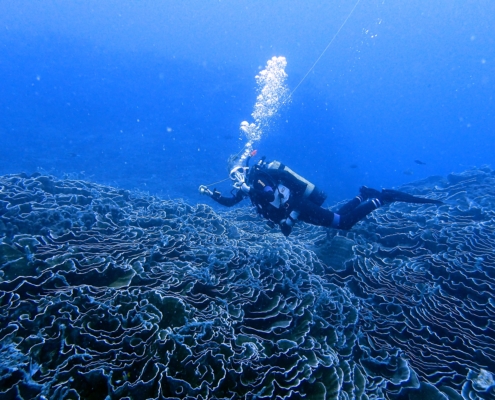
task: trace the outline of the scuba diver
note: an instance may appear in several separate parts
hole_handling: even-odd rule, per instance
[[[412,203],[419,203],[442,204],[441,201],[417,197],[398,191],[386,189],[380,191],[364,186],[360,187],[360,194],[341,207],[336,213],[321,207],[327,195],[311,183],[278,161],[266,162],[264,156],[254,167],[249,167],[249,161],[251,157],[247,157],[245,166],[238,166],[231,170],[230,179],[234,181],[232,193],[232,197],[226,197],[216,190],[211,191],[204,184],[199,187],[200,193],[209,196],[219,204],[230,207],[249,197],[260,215],[267,219],[270,227],[274,228],[277,223],[286,237],[290,234],[295,223],[301,221],[314,225],[339,229],[348,230],[373,211],[382,206],[396,201]]]

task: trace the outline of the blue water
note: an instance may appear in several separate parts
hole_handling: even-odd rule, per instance
[[[272,56],[286,56],[289,90],[295,89],[353,9],[355,1],[203,1],[74,1],[6,1],[0,2],[0,173],[38,172],[85,179],[173,198],[181,197],[194,204],[203,201],[196,187],[227,178],[227,158],[243,148],[239,127],[241,121],[250,119],[256,96],[255,75]],[[325,54],[292,96],[292,100],[272,122],[272,127],[256,147],[270,159],[279,159],[329,193],[328,204],[354,195],[360,185],[390,187],[434,175],[443,175],[486,164],[494,166],[495,116],[495,3],[489,1],[469,2],[435,1],[398,2],[361,0]],[[228,184],[218,186],[228,192]]]
[[[366,393],[412,388],[410,399],[425,396],[431,383],[446,393],[462,391],[464,398],[493,398],[493,297],[494,177],[492,169],[464,170],[488,165],[495,169],[495,1],[309,0],[145,0],[135,1],[1,0],[0,9],[0,175],[37,172],[142,191],[164,198],[182,198],[191,204],[206,203],[218,210],[220,206],[197,192],[202,183],[229,193],[227,159],[243,150],[246,140],[239,128],[242,121],[250,121],[258,90],[255,76],[274,55],[286,57],[290,102],[281,108],[255,148],[269,160],[278,159],[328,193],[327,206],[354,196],[361,185],[390,188],[436,175],[460,174],[408,186],[423,196],[435,185],[433,197],[446,201],[442,208],[401,204],[383,208],[349,232],[321,231],[300,223],[288,239],[246,215],[244,208],[220,217],[204,207],[185,207],[183,203],[158,201],[118,191],[45,178],[27,179],[2,177],[0,188],[0,284],[1,288],[0,393],[20,397],[62,398],[62,391],[101,396],[158,393],[158,380],[167,393],[185,393],[175,378],[182,376],[206,391],[211,382],[220,389],[212,398],[231,387],[255,396],[272,387],[271,372],[254,389],[237,385],[237,379],[256,381],[251,374],[235,376],[230,372],[274,370],[284,383],[304,377],[301,394],[338,386],[328,377],[340,375],[343,391],[357,393],[367,374]],[[197,380],[206,363],[204,355],[237,366],[226,375],[213,362],[214,379]],[[277,370],[272,345],[259,356],[248,343],[269,343],[271,331],[287,374]],[[230,360],[220,340],[202,341],[212,328],[236,350]],[[343,361],[340,372],[320,369],[335,357]],[[313,364],[298,363],[300,372],[284,359],[290,353]],[[91,341],[96,335],[112,348],[113,358]],[[421,394],[407,364],[407,360],[421,372]],[[271,299],[280,299],[280,320],[273,316]],[[293,317],[288,337],[302,341],[277,340]],[[203,331],[192,346],[184,337],[195,337],[201,324]],[[118,320],[128,332],[114,336]],[[182,346],[194,348],[194,363]],[[358,363],[363,371],[347,380]],[[278,388],[285,393],[294,387],[286,383]],[[143,318],[142,330],[136,329],[137,317]],[[317,351],[307,358],[310,343]],[[149,378],[155,366],[157,382]],[[138,350],[129,354],[127,342]],[[331,328],[322,329],[317,317]]]

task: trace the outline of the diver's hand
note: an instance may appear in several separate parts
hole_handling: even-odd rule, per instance
[[[251,189],[250,186],[248,186],[244,181],[241,186],[241,190],[245,193],[249,193]]]
[[[285,237],[288,237],[292,231],[292,224],[289,224],[288,221],[290,220],[286,219],[283,219],[285,220],[280,221],[280,226],[282,234],[283,233]]]
[[[200,185],[198,191],[199,189],[200,194],[205,195],[207,195],[211,197],[213,196],[213,192],[207,188],[208,187],[204,185]]]
[[[217,188],[215,188],[212,193],[211,197],[216,200],[220,198],[221,197],[221,193],[220,192],[215,189]]]

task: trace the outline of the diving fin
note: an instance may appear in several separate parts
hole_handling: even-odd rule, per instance
[[[370,198],[380,198],[381,196],[381,192],[378,190],[365,186],[361,186],[359,190],[360,192],[360,196],[364,199],[362,200],[366,200]]]
[[[381,195],[379,199],[385,202],[402,202],[424,204],[435,204],[440,205],[444,203],[438,200],[430,199],[426,198],[418,197],[402,192],[390,189],[382,189]]]

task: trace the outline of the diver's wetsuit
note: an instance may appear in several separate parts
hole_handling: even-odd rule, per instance
[[[354,198],[343,206],[335,213],[327,209],[321,207],[307,200],[302,200],[299,204],[295,204],[293,208],[300,211],[298,219],[307,223],[320,226],[338,228],[336,229],[348,230],[370,213],[382,205],[379,199],[370,199],[366,200],[360,195]]]
[[[300,190],[290,181],[292,177],[284,178],[279,173],[278,175],[256,166],[251,168],[247,182],[250,186],[250,191],[246,193],[240,189],[231,197],[225,197],[215,190],[211,198],[223,205],[230,207],[242,201],[245,197],[249,197],[260,215],[276,224],[280,224],[292,215],[293,210],[298,213],[297,219],[310,224],[347,230],[382,204],[378,198],[366,200],[361,194],[347,203],[336,213],[317,205],[303,195],[305,186]],[[291,186],[290,195],[284,199],[280,192],[281,185]],[[282,200],[275,201],[277,197]]]

